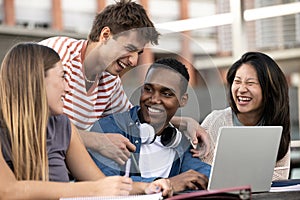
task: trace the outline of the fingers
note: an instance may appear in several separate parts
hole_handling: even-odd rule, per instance
[[[118,164],[123,165],[125,165],[126,161],[127,160],[124,160],[119,157],[120,158],[116,158],[115,160]]]
[[[128,150],[125,142],[127,141],[121,141],[120,145],[119,143],[119,148],[123,153],[124,154],[127,156],[128,155],[130,155],[130,151]]]
[[[191,152],[193,157],[199,158],[200,156],[201,155],[199,150],[195,149],[191,149],[190,152]]]
[[[97,186],[99,190],[99,192],[106,196],[109,195],[117,196],[118,195],[129,195],[131,190],[132,190],[133,185],[131,178],[120,176],[109,176],[102,179],[99,179],[97,183]]]
[[[192,139],[192,143],[195,145],[197,145],[199,141],[198,140],[197,135],[195,135]]]
[[[120,177],[121,180],[120,191],[122,194],[123,195],[129,195],[129,194],[132,189],[132,179],[128,177]]]
[[[106,157],[107,157],[115,161],[120,165],[124,165],[130,156],[132,152],[136,149],[135,145],[130,142],[127,138],[120,134],[110,133],[112,134],[105,134],[105,136],[102,141],[105,141],[103,145],[99,146],[99,152]],[[102,147],[105,146],[105,148]]]
[[[170,197],[173,196],[173,187],[171,181],[168,179],[158,179],[160,180],[156,180],[159,181],[161,184],[162,196],[166,197]]]
[[[192,183],[196,186],[197,190],[201,189],[206,190],[207,188],[208,181],[206,177],[198,177],[195,181],[191,181],[191,183]]]
[[[119,155],[115,155],[118,156],[122,161],[126,162],[129,158],[131,154],[127,149],[125,150],[120,150]]]
[[[201,190],[201,189],[205,190],[207,189],[207,185],[206,181],[205,181],[202,179],[198,179],[191,181],[187,181],[185,187],[186,189],[195,190]]]
[[[145,193],[147,194],[156,193],[161,191],[163,196],[165,197],[169,197],[173,196],[173,188],[170,180],[168,179],[160,179],[150,183],[150,185],[146,188]]]
[[[145,194],[150,194],[157,193],[161,191],[161,187],[155,184],[150,184],[145,190]]]
[[[133,182],[131,178],[123,176],[120,176],[120,178],[121,178],[123,183],[130,184],[130,186]]]
[[[120,142],[121,142],[120,147],[120,148],[124,154],[128,157],[130,156],[131,152],[135,152],[136,148],[135,145],[130,142],[130,140],[124,137],[123,137]]]
[[[129,158],[131,154],[132,151],[133,153],[136,149],[135,145],[132,144],[128,139],[124,139],[123,141],[122,139],[122,144],[120,146],[120,152],[118,154],[116,159],[114,160],[117,162],[122,165],[124,165],[127,161]]]
[[[205,158],[207,155],[208,157],[208,155],[210,151],[210,138],[208,134],[205,130],[204,128],[199,125],[197,131],[196,136],[201,139],[199,140],[204,144],[201,144],[201,146],[199,150],[199,154],[203,154]]]
[[[205,145],[205,150],[204,155],[205,157],[208,156],[208,155],[210,151],[210,139],[208,135],[209,134],[201,134],[202,137],[201,138],[204,144],[201,145]]]
[[[116,149],[118,148],[115,146],[113,147],[115,148],[112,156],[109,157],[118,163],[118,164],[123,165],[126,163],[129,158],[130,157],[130,152],[128,152],[129,154],[123,153],[125,152],[120,149]]]
[[[136,146],[133,144],[128,140],[129,141],[125,143],[127,149],[131,152],[135,152],[136,150]],[[130,156],[130,153],[129,154]]]
[[[171,181],[174,186],[174,190],[175,192],[179,192],[183,191],[187,189],[197,190],[202,189],[206,189],[207,187],[208,182],[208,178],[204,175],[200,173],[193,170],[189,170],[178,175],[170,178]]]

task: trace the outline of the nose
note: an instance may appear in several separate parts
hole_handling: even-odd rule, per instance
[[[70,92],[70,88],[67,82],[66,81],[65,79],[64,82],[64,90],[67,94],[68,93]]]
[[[241,92],[246,92],[247,91],[247,87],[246,83],[241,83],[239,86],[238,90]]]
[[[161,103],[161,99],[159,94],[155,93],[154,93],[150,96],[150,100],[152,104],[160,104]]]
[[[135,67],[137,65],[138,61],[138,55],[139,57],[138,52],[132,52],[129,57],[129,64],[133,67]]]

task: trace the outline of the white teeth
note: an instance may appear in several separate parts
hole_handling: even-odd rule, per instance
[[[119,61],[118,63],[120,64],[118,65],[122,65],[120,66],[125,69],[127,66],[123,63]]]
[[[244,97],[239,97],[237,98],[241,101],[250,101],[251,99],[252,98]]]
[[[148,107],[149,112],[156,113],[160,113],[161,111],[160,110]]]

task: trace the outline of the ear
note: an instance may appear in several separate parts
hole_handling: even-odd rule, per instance
[[[99,41],[102,42],[106,42],[112,35],[110,28],[107,26],[105,26],[101,31],[99,38]]]
[[[182,95],[180,101],[180,107],[183,107],[187,104],[188,100],[188,94],[186,93]]]

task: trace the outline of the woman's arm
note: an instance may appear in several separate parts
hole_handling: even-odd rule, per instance
[[[77,128],[71,122],[71,128],[72,132],[71,135],[71,139],[69,147],[67,151],[66,158],[66,162],[69,169],[73,177],[80,181],[86,181],[97,180],[101,178],[104,178],[105,176],[97,166],[91,158],[81,140],[80,136],[79,136]]]
[[[128,195],[130,190],[132,190],[132,182],[130,178],[122,177],[118,176],[102,178],[97,181],[83,182],[74,183],[72,182],[64,183],[58,182],[36,181],[17,181],[13,173],[6,163],[4,159],[0,148],[0,190],[0,195],[1,199],[26,200],[33,200],[54,199],[58,199],[61,197],[89,196],[118,195]]]
[[[71,125],[72,129],[71,140],[69,148],[67,152],[66,160],[71,173],[75,178],[81,181],[88,181],[101,179],[105,176],[93,161],[82,143],[76,127],[72,123]],[[147,193],[148,194],[157,192],[162,191],[165,196],[172,196],[172,189],[168,180],[164,179],[160,179],[151,183],[134,182],[130,194],[143,194]],[[108,185],[106,186],[109,188],[112,186]],[[117,176],[113,176],[109,178],[115,177],[119,177]],[[124,178],[126,177],[121,177]]]
[[[76,129],[74,125],[72,125],[72,131],[70,145],[66,157],[67,163],[72,173],[80,180],[86,180],[86,182],[77,182],[75,183],[71,182],[63,183],[59,182],[37,181],[20,181],[16,180],[15,176],[7,164],[3,157],[0,145],[0,197],[4,199],[20,199],[24,200],[28,199],[32,200],[37,199],[58,199],[61,197],[88,196],[101,196],[128,195],[132,188],[132,180],[127,177],[116,176],[112,177],[105,177],[103,173],[99,170],[92,160],[81,142]]]
[[[289,175],[290,167],[290,147],[288,151],[286,154],[281,160],[277,161],[275,166],[273,176],[272,181],[279,180],[284,180],[288,179]]]
[[[171,123],[173,124],[181,131],[186,135],[186,137],[192,141],[193,146],[197,145],[201,140],[202,144],[201,145],[201,151],[197,149],[195,149],[192,151],[195,155],[195,157],[199,157],[200,155],[207,156],[210,150],[210,142],[211,144],[210,138],[205,129],[201,127],[199,123],[197,121],[190,117],[181,117],[175,116],[171,119]],[[199,142],[197,138],[201,138]]]

